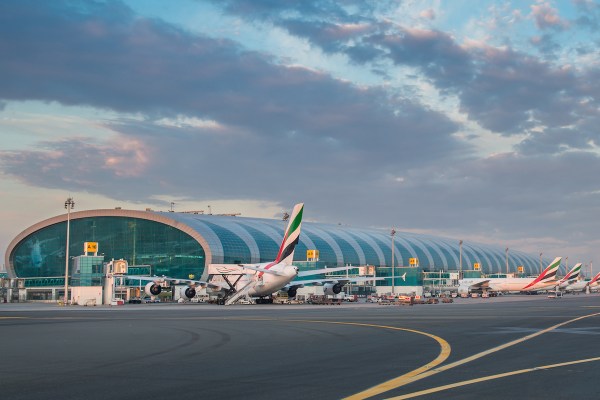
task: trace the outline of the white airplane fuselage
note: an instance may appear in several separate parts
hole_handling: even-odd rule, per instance
[[[533,281],[533,278],[490,278],[486,279],[464,279],[460,281],[460,286],[467,287],[473,286],[483,281],[488,281],[488,283],[480,289],[496,292],[510,292],[529,291],[533,291],[552,288],[558,281],[544,282],[539,282],[525,289],[525,287]]]
[[[255,265],[258,267],[270,270],[278,273],[278,275],[255,271],[255,275],[251,275],[251,279],[253,280],[253,287],[249,290],[248,295],[252,297],[265,297],[270,295],[285,287],[289,283],[297,277],[298,271],[298,267],[291,265],[286,265],[282,263],[276,264],[271,262]]]
[[[557,283],[556,287],[559,289],[565,289],[574,283],[576,282],[570,281],[565,281],[563,282]]]
[[[590,285],[590,281],[581,280],[571,284],[564,289],[568,292],[584,291],[589,285],[591,291],[597,289],[598,283],[599,282],[595,282],[591,284]]]

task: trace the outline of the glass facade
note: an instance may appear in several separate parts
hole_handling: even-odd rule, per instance
[[[278,220],[180,213],[173,212],[165,213],[118,210],[123,215],[93,216],[96,211],[87,211],[85,216],[72,215],[69,256],[74,258],[84,253],[84,242],[98,242],[98,251],[105,262],[115,259],[126,259],[130,266],[130,273],[142,275],[164,275],[177,278],[202,277],[206,263],[238,263],[269,262],[275,259],[281,242],[285,223]],[[387,230],[363,229],[318,223],[304,222],[295,256],[296,261],[306,260],[306,249],[320,250],[319,261],[329,267],[352,265],[373,265],[381,269],[382,276],[390,276],[391,254],[391,236]],[[44,226],[25,237],[10,251],[10,264],[18,278],[61,278],[64,274],[65,262],[66,220]],[[420,270],[459,270],[459,241],[398,231],[394,239],[396,267],[408,267],[409,258],[418,257]],[[469,243],[464,243],[462,257],[462,270],[471,270],[474,262],[480,262],[484,273],[505,271],[505,252],[503,247]],[[509,254],[509,269],[514,272],[519,264],[525,266],[525,274],[537,273],[539,269],[539,257],[511,250]],[[100,215],[107,210],[96,210]],[[89,284],[89,278],[85,277],[85,284]],[[75,266],[71,265],[71,277]],[[545,266],[550,260],[543,260]]]
[[[220,239],[224,254],[223,263],[228,264],[251,263],[251,254],[248,246],[241,237],[229,230],[221,226],[205,221],[204,223],[214,232],[215,232]]]
[[[334,266],[338,266],[338,258],[334,249],[328,244],[326,240],[310,229],[306,229],[304,222],[303,225],[300,236],[300,241],[303,241],[303,236],[306,235],[310,237],[312,241],[315,246],[312,250],[319,250],[319,258],[325,262],[331,267]],[[296,259],[302,259],[307,255],[299,253],[294,255]]]
[[[98,253],[103,256],[105,262],[115,259],[126,259],[130,265],[151,265],[151,275],[166,275],[178,278],[187,278],[191,273],[198,277],[204,272],[205,252],[195,239],[178,229],[161,223],[137,218],[121,217],[90,217],[92,218],[70,219],[70,236],[69,257],[75,257],[83,254],[85,242],[98,242]],[[31,234],[16,245],[11,255],[15,271],[18,277],[64,277],[65,266],[66,222],[48,226]],[[74,263],[70,263],[70,274],[73,274]]]
[[[104,269],[104,256],[77,256],[72,261],[74,272],[70,280],[72,285],[77,286],[101,286],[103,281]]]

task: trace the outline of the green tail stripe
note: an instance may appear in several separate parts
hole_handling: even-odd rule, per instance
[[[301,223],[302,219],[303,209],[305,207],[302,207],[290,225],[289,229],[287,233],[286,240],[291,234],[297,230]]]

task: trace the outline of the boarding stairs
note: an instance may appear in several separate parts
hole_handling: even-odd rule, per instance
[[[239,290],[234,293],[231,297],[227,298],[225,305],[230,305],[234,304],[239,301],[242,297],[246,297],[250,289],[254,287],[255,283],[254,281],[250,281]]]

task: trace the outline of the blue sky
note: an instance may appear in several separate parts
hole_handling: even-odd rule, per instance
[[[0,2],[0,188],[4,206],[0,212],[0,252],[20,232],[40,220],[63,213],[64,199],[74,196],[77,210],[115,207],[166,210],[174,201],[176,210],[207,210],[210,204],[214,213],[240,212],[243,216],[278,217],[299,201],[306,202],[306,218],[317,221],[428,233],[508,247],[586,263],[596,257],[600,231],[596,222],[600,205],[599,108],[600,3],[589,1],[279,1],[269,0],[181,1],[7,1]]]

